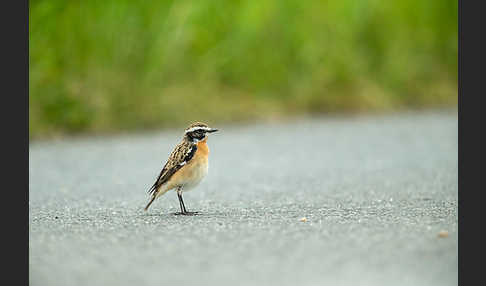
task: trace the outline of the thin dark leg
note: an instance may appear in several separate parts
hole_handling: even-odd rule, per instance
[[[182,194],[181,190],[179,189],[178,188],[177,193],[180,205],[181,211],[180,213],[174,213],[177,215],[181,214],[182,215],[194,215],[198,213],[199,212],[188,212],[183,201]]]
[[[181,212],[181,214],[184,214],[186,212],[183,202],[181,193],[178,191],[177,193],[179,201]]]
[[[182,204],[183,212],[186,213],[187,213],[187,211],[182,198],[182,194],[181,193],[180,198]]]

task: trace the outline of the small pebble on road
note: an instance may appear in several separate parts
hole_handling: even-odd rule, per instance
[[[448,231],[444,230],[443,230],[439,232],[438,235],[439,238],[444,238],[448,237],[449,233],[448,235]]]

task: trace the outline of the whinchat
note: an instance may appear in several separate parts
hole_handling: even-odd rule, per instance
[[[208,133],[217,132],[217,129],[210,128],[207,124],[199,122],[195,122],[186,129],[182,140],[173,150],[155,182],[148,191],[151,196],[150,200],[146,206],[145,211],[147,210],[154,200],[170,190],[175,189],[178,196],[181,212],[175,214],[190,215],[196,214],[198,212],[189,212],[187,211],[182,198],[182,192],[190,190],[197,186],[206,175],[208,171],[208,159],[209,149],[207,145],[207,141]]]

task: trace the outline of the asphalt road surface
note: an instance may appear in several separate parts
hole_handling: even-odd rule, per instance
[[[142,211],[149,198],[146,192],[157,176],[168,155],[179,141],[183,131],[177,130],[31,143],[29,157],[29,285],[416,285],[457,285],[458,271],[458,124],[457,110],[448,111],[410,112],[392,115],[306,118],[295,121],[242,126],[238,125],[213,126],[221,130],[209,137],[210,161],[208,177],[195,189],[183,195],[187,210],[202,212],[197,216],[175,216],[179,206],[176,193],[171,191],[153,203],[148,212]]]

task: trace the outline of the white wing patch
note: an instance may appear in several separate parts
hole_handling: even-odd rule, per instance
[[[188,149],[185,154],[184,157],[185,158],[192,152],[195,147],[196,146],[192,146],[189,148]],[[187,162],[188,161],[184,161],[179,164],[180,166],[184,166]],[[192,156],[191,157],[192,159]]]

